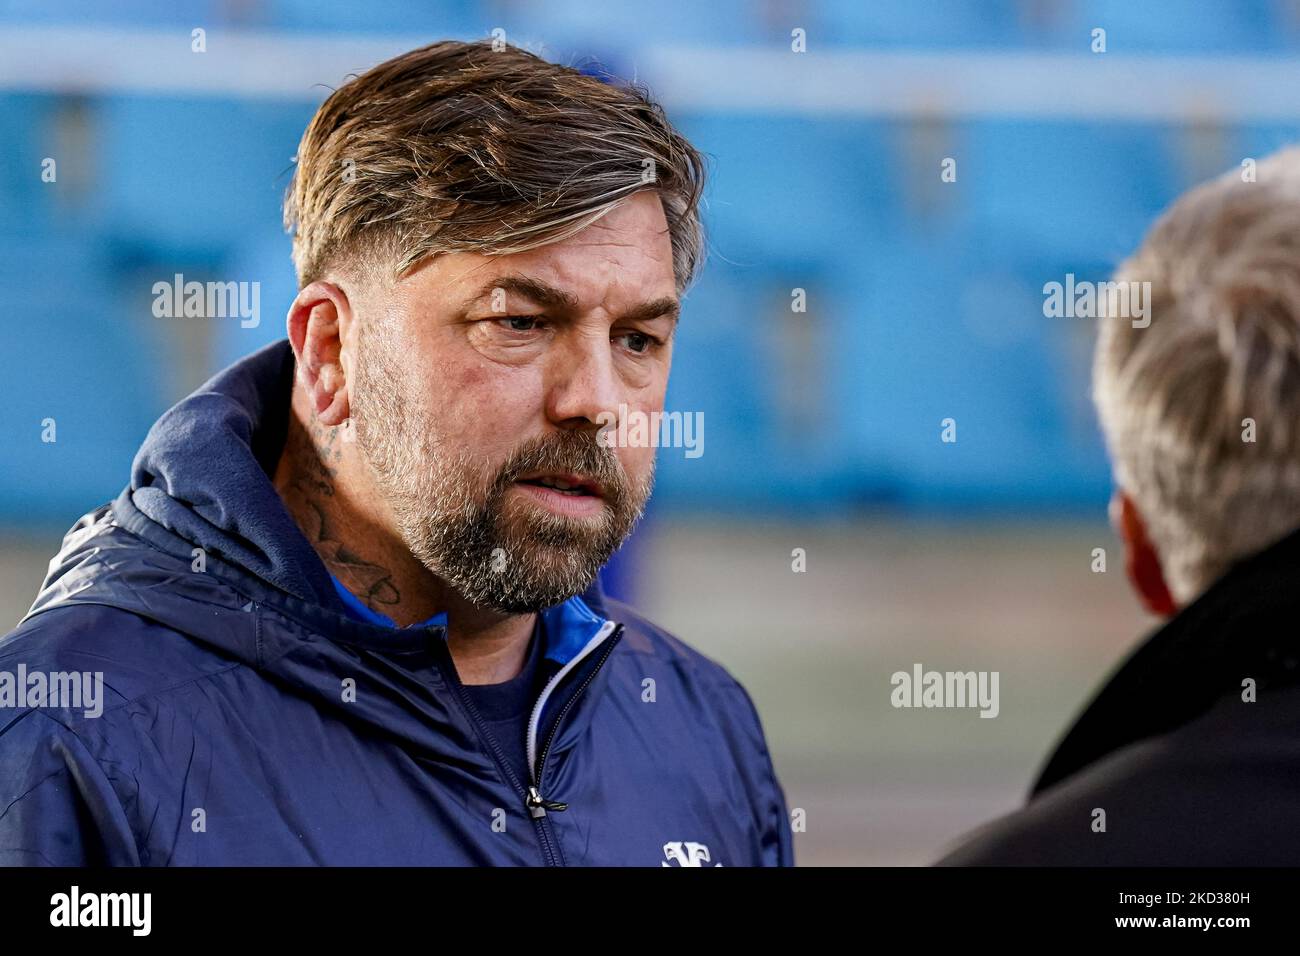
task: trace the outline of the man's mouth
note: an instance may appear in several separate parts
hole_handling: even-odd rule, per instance
[[[603,497],[600,484],[593,479],[584,476],[567,473],[544,473],[542,474],[529,474],[516,479],[517,483],[544,487],[570,497]]]

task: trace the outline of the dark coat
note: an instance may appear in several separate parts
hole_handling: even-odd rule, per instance
[[[1066,735],[1042,771],[1026,807],[977,830],[940,865],[1296,866],[1300,857],[1300,531],[1232,569],[1142,644],[1113,676]],[[1105,812],[1105,832],[1094,830],[1097,809]]]

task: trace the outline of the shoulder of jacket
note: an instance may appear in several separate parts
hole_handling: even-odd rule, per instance
[[[0,678],[15,688],[20,677],[29,685],[38,680],[53,688],[58,681],[66,688],[73,679],[101,692],[98,706],[104,713],[243,665],[213,652],[171,628],[115,606],[89,603],[64,603],[29,616],[0,640]],[[85,707],[51,707],[45,708],[73,727],[83,726],[92,719],[84,716]]]
[[[729,714],[739,714],[745,722],[752,723],[759,749],[766,752],[763,728],[753,699],[741,682],[722,664],[641,615],[624,602],[606,597],[607,616],[623,625],[624,633],[621,643],[625,653],[652,658],[671,669],[678,678],[693,685],[702,692],[700,698],[718,705]]]
[[[1252,865],[1247,854],[1256,841],[1240,839],[1242,833],[1258,830],[1264,842],[1269,834],[1290,833],[1299,824],[1300,786],[1282,755],[1289,745],[1277,736],[1274,749],[1265,735],[1241,723],[1241,718],[1223,705],[1174,730],[1134,741],[1097,759],[1033,797],[1023,808],[988,822],[961,838],[939,862],[939,866]],[[1188,842],[1186,828],[1194,819],[1199,838]]]
[[[650,621],[624,602],[606,598],[605,603],[609,618],[622,624],[624,631],[622,642],[624,648],[631,653],[655,658],[677,669],[684,677],[712,685],[740,687],[739,683],[724,665],[690,645],[672,633]]]

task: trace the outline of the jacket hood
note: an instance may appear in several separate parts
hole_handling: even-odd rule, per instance
[[[287,338],[267,346],[218,374],[156,421],[135,458],[128,491],[135,509],[183,539],[248,571],[274,587],[300,599],[346,614],[325,566],[294,521],[271,481],[286,435],[295,360]],[[597,605],[604,603],[598,578],[588,594]]]
[[[249,611],[274,612],[298,623],[305,631],[351,647],[401,653],[427,648],[430,629],[419,625],[393,629],[355,619],[344,605],[325,566],[284,505],[271,480],[286,437],[295,356],[286,338],[267,346],[222,371],[162,415],[152,427],[134,460],[130,483],[112,503],[84,516],[70,531],[28,616],[67,602],[107,604],[129,610],[196,637],[250,663],[265,667],[272,654],[265,629],[248,630]],[[605,622],[605,599],[598,578],[584,594],[543,612],[548,656],[567,661]],[[113,526],[129,532],[136,540],[111,536]],[[197,548],[209,574],[199,573]]]

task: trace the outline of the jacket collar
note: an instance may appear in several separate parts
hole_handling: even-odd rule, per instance
[[[1031,792],[1035,795],[1103,756],[1140,739],[1173,730],[1207,711],[1220,697],[1242,693],[1244,679],[1252,678],[1258,690],[1295,683],[1300,677],[1300,640],[1295,627],[1300,615],[1300,530],[1296,530],[1256,555],[1238,564],[1137,648],[1097,694],[1050,757]]]
[[[339,640],[377,649],[416,647],[427,641],[427,628],[418,625],[394,630],[379,622],[364,621],[351,614],[326,568],[289,513],[271,480],[287,431],[289,396],[294,374],[294,355],[284,338],[231,365],[162,415],[151,429],[133,463],[131,483],[112,505],[117,521],[158,548],[190,561],[194,547],[203,549],[210,565],[242,586],[244,592]],[[585,593],[542,612],[547,632],[547,656],[566,663],[606,621],[604,596],[598,576]]]

